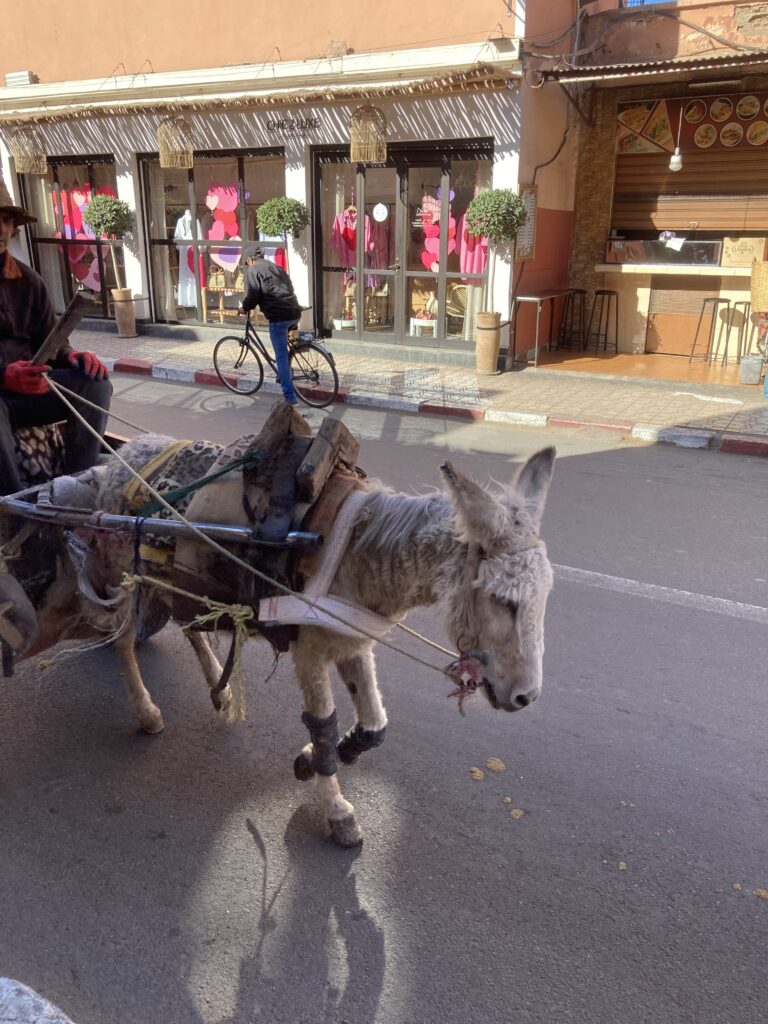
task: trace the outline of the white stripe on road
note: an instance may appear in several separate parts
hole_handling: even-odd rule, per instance
[[[580,583],[612,591],[683,606],[736,618],[757,622],[768,625],[768,608],[695,593],[590,571],[567,566],[553,565],[556,578],[569,582]]]

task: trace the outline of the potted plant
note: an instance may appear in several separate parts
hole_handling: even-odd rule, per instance
[[[523,201],[513,189],[493,189],[478,193],[471,201],[466,212],[466,230],[474,236],[487,238],[489,243],[489,274],[488,295],[492,297],[496,255],[506,246],[509,250],[526,215]],[[477,372],[487,374],[497,374],[500,343],[500,313],[487,311],[478,313],[476,350]]]
[[[287,197],[275,197],[267,201],[259,207],[257,214],[257,225],[260,233],[274,238],[281,238],[285,244],[288,234],[295,238],[305,230],[310,221],[309,211],[304,203],[299,200]]]
[[[91,198],[83,214],[83,220],[93,231],[95,235],[112,239],[121,238],[133,229],[133,213],[127,203],[109,195],[97,194]],[[115,313],[119,337],[136,337],[135,312],[131,290],[122,285],[114,245],[109,245],[117,286],[111,290],[115,306]]]

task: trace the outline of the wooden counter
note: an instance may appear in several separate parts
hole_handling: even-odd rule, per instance
[[[703,265],[659,264],[602,264],[595,265],[595,271],[604,275],[603,287],[616,290],[619,294],[619,351],[638,354],[648,351],[662,351],[683,354],[689,352],[703,295],[710,295],[728,299],[731,303],[749,301],[750,293],[751,267],[724,267]],[[689,293],[687,308],[669,314],[679,326],[675,332],[677,336],[675,344],[670,346],[659,343],[658,337],[651,339],[649,328],[649,315],[654,316],[652,309],[652,283],[666,277],[665,289],[674,289],[675,278],[681,278],[681,306],[686,307],[685,292]],[[738,332],[735,327],[728,332],[729,358],[735,358],[738,341]],[[709,288],[706,282],[711,278],[716,279]],[[665,314],[659,313],[659,328]],[[692,279],[698,282],[694,288]]]

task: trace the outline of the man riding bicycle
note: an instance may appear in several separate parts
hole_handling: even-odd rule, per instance
[[[261,248],[253,243],[246,246],[243,253],[245,267],[244,280],[245,294],[241,304],[241,312],[248,312],[259,306],[269,325],[269,333],[276,360],[284,400],[291,405],[297,405],[297,396],[292,382],[289,364],[288,339],[289,331],[297,325],[301,315],[301,308],[296,297],[290,277],[282,268],[264,258]]]

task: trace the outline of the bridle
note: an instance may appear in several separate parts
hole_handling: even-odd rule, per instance
[[[469,611],[469,634],[465,636],[458,636],[456,645],[460,656],[444,670],[457,686],[448,696],[457,696],[459,703],[459,709],[463,715],[463,701],[480,687],[483,682],[481,670],[490,663],[490,655],[480,647],[480,638],[476,628],[479,616],[477,605],[478,589],[476,585],[481,564],[490,556],[480,544],[469,543],[467,547],[466,569],[469,581],[470,595],[467,604]],[[538,539],[535,544],[510,552],[505,553],[508,558],[531,551],[541,550],[542,542]]]

